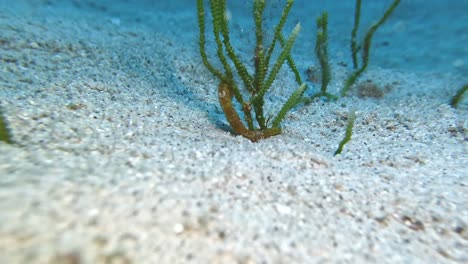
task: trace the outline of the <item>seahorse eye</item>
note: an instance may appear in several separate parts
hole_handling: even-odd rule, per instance
[[[222,90],[218,92],[218,96],[221,98],[227,97],[226,96],[227,94],[225,90]]]

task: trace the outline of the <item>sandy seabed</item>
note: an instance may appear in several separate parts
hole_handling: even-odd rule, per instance
[[[449,7],[438,7],[439,15],[428,20],[426,15],[438,5],[422,7],[410,16],[422,2],[415,0],[404,3],[376,37],[374,62],[359,82],[376,84],[384,93],[382,98],[371,98],[354,88],[350,95],[335,102],[314,101],[311,105],[293,110],[283,122],[284,134],[256,143],[232,134],[218,104],[216,92],[217,80],[204,68],[198,55],[195,7],[193,1],[154,4],[149,1],[0,1],[0,98],[3,111],[18,145],[0,144],[0,263],[408,263],[468,263],[467,99],[456,110],[448,105],[450,98],[466,81],[468,57],[464,42],[468,37],[465,27],[452,24],[446,31],[438,19],[454,16]],[[327,1],[323,7],[330,11],[330,46],[333,75],[330,91],[337,93],[350,70],[346,38],[340,29],[348,33],[350,4],[334,6]],[[249,12],[240,12],[251,5],[243,3],[232,7],[234,43],[243,56],[251,51],[252,38],[245,35],[250,21]],[[267,113],[275,113],[295,86],[293,77],[284,69],[267,98]],[[299,38],[295,55],[301,72],[316,64],[312,50],[314,29],[312,20]],[[332,155],[344,134],[348,113],[352,107],[358,111],[353,137],[340,156]],[[297,1],[298,20],[310,12],[304,1]],[[376,2],[366,7],[375,16],[386,6]],[[468,5],[454,0],[452,10],[460,10]],[[442,43],[433,37],[441,32],[448,41]]]

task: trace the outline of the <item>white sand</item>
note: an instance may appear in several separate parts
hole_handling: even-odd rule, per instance
[[[0,263],[380,263],[468,263],[467,99],[457,110],[448,105],[451,96],[466,80],[467,50],[458,39],[440,44],[432,35],[438,31],[467,40],[466,28],[462,35],[456,25],[446,25],[453,31],[435,28],[429,36],[418,36],[414,33],[429,31],[425,26],[427,10],[423,8],[413,16],[408,15],[421,1],[406,2],[376,37],[375,58],[363,79],[392,88],[383,99],[366,99],[350,96],[334,102],[317,102],[292,112],[284,122],[282,135],[255,143],[231,134],[216,98],[217,81],[201,64],[196,45],[198,32],[193,1],[173,1],[172,5],[115,1],[0,1],[0,100],[18,145],[0,144]],[[338,92],[349,68],[339,66],[341,60],[349,60],[346,37],[339,33],[338,19],[331,23],[331,54],[334,77],[329,91]],[[311,48],[315,11],[309,24],[303,22],[304,32],[295,52],[301,72],[315,63]],[[284,71],[273,87],[274,96],[268,98],[269,111],[275,111],[295,86],[292,77]],[[352,106],[358,110],[353,139],[337,157],[332,156],[344,133],[347,113]],[[330,16],[351,20],[348,7],[334,7],[327,3],[322,8],[330,8]],[[236,48],[248,41],[247,33],[234,30]],[[249,12],[245,12],[246,20],[238,19],[237,30],[250,21]],[[310,11],[299,1],[294,12]],[[238,9],[251,7],[244,3],[232,8],[235,16]],[[239,51],[249,55],[252,46],[244,46]],[[377,3],[373,7],[380,13],[384,5]],[[390,47],[378,45],[390,39]],[[440,9],[440,17],[451,17]]]

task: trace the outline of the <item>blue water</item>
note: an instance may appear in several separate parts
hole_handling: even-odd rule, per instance
[[[452,73],[462,76],[468,76],[468,7],[468,0],[403,0],[389,19],[377,32],[374,37],[371,56],[371,64],[386,68],[396,68],[409,71],[426,72]],[[293,28],[292,23],[302,22],[302,31],[297,43],[295,52],[300,56],[309,52],[312,57],[315,31],[315,19],[323,11],[329,11],[330,49],[330,59],[349,60],[349,41],[353,21],[354,1],[348,0],[344,1],[328,0],[315,1],[311,0],[296,0],[289,17],[289,29]],[[251,1],[228,1],[230,10],[233,14],[232,30],[236,30],[236,25],[242,25],[243,34],[252,34],[253,29],[251,15]],[[370,25],[382,15],[385,9],[392,1],[388,0],[363,0],[360,36],[362,37]],[[150,1],[146,1],[145,5],[156,10],[172,13],[176,18],[179,14],[185,15],[195,10],[194,1]],[[270,7],[265,13],[265,21],[273,26],[281,13],[284,1],[268,1]],[[133,3],[142,3],[140,0]]]
[[[397,68],[412,71],[448,72],[468,77],[468,15],[468,0],[403,0],[389,20],[378,30],[374,38],[370,64],[388,68]],[[27,16],[31,14],[43,14],[44,18],[65,11],[78,16],[82,13],[97,13],[105,17],[117,18],[127,26],[131,23],[135,27],[144,27],[149,29],[148,34],[156,32],[165,32],[178,35],[185,42],[187,36],[195,38],[198,33],[195,17],[196,9],[195,0],[99,0],[95,1],[75,0],[21,1],[12,6],[10,1],[0,0],[0,9],[10,8],[20,16]],[[302,22],[302,32],[297,42],[295,52],[297,56],[312,59],[315,30],[315,19],[323,11],[329,11],[330,49],[330,58],[349,62],[349,39],[353,19],[354,1],[348,0],[343,1],[329,0],[295,0],[285,31],[290,30],[293,23]],[[253,28],[251,16],[251,0],[229,0],[228,5],[233,17],[230,25],[234,35],[241,29],[243,38],[252,38]],[[361,37],[372,22],[378,19],[392,0],[363,0],[361,31]],[[281,13],[284,0],[267,1],[269,7],[265,13],[266,26],[273,26]],[[170,16],[170,24],[157,18],[161,16]],[[186,46],[196,48],[196,38]],[[22,10],[15,10],[15,5],[26,7]]]
[[[49,43],[62,42],[66,45],[100,47],[110,54],[118,54],[120,49],[145,51],[135,57],[133,52],[125,52],[120,61],[133,69],[143,78],[149,75],[142,68],[146,62],[138,57],[155,54],[147,45],[134,40],[138,38],[149,39],[157,35],[174,42],[174,47],[167,46],[167,54],[173,54],[182,47],[193,54],[194,64],[201,65],[201,60],[198,53],[198,31],[196,11],[196,1],[190,0],[165,1],[135,0],[102,0],[98,1],[84,0],[76,0],[14,1],[0,0],[0,16],[7,20],[7,25],[0,25],[0,42],[4,47],[2,57],[7,58],[1,63],[16,64],[12,62],[8,50],[15,50],[15,43]],[[458,83],[468,81],[468,52],[466,43],[468,43],[468,0],[403,0],[390,17],[379,29],[374,36],[372,44],[369,69],[376,67],[407,72],[444,74],[452,75],[459,79]],[[296,0],[293,6],[283,32],[287,36],[296,23],[301,23],[302,29],[293,49],[292,54],[302,74],[307,67],[318,64],[314,52],[316,28],[315,21],[318,15],[325,11],[329,12],[329,56],[334,65],[343,65],[348,72],[351,68],[350,36],[354,17],[354,1],[331,1]],[[254,27],[252,19],[252,0],[234,1],[230,0],[228,4],[232,44],[244,61],[251,62],[255,43]],[[392,0],[363,0],[361,24],[357,39],[362,39],[369,26],[381,17]],[[20,82],[11,85],[12,78],[4,73],[0,77],[1,83],[10,86],[28,86],[30,80],[40,76],[41,82],[33,82],[39,87],[47,85],[60,76],[53,71],[43,71],[37,74],[33,70],[26,73],[32,76],[19,76]],[[267,1],[267,8],[264,13],[265,39],[271,39],[273,30],[281,14],[285,1]],[[207,48],[211,57],[215,59],[215,47],[210,28],[210,21],[207,16]],[[131,34],[127,43],[117,43],[107,37],[111,34],[127,34]],[[39,53],[33,56],[41,55],[43,60],[47,59],[45,54]],[[167,78],[171,81],[179,76],[174,75]],[[40,51],[41,49],[25,50],[25,52]],[[48,62],[43,62],[45,68],[49,68]],[[30,59],[23,56],[20,61]],[[205,1],[207,10],[209,1]],[[21,69],[15,69],[21,74]]]

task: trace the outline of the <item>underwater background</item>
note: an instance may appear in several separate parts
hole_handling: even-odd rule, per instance
[[[217,92],[219,80],[204,67],[199,51],[199,33],[196,0],[0,0],[0,112],[15,143],[0,142],[0,263],[400,263],[468,263],[468,223],[468,99],[463,95],[457,108],[450,105],[451,98],[468,82],[468,0],[402,0],[391,16],[377,31],[372,41],[369,66],[347,95],[333,102],[318,98],[310,104],[292,109],[282,123],[283,134],[254,143],[233,133],[220,107]],[[350,45],[355,0],[295,0],[283,32],[287,37],[298,22],[302,27],[291,53],[312,94],[319,90],[318,62],[315,56],[316,18],[326,10],[329,17],[329,55],[332,78],[328,90],[337,95],[352,68]],[[254,65],[255,29],[252,16],[253,0],[228,0],[228,14],[232,46],[250,69]],[[265,99],[266,115],[275,114],[297,85],[292,74],[283,67]],[[369,26],[382,16],[393,0],[363,0],[359,38],[363,38]],[[269,0],[264,15],[265,38],[270,41],[286,0]],[[357,114],[352,136],[340,155],[333,155],[346,130],[352,110]],[[219,66],[210,18],[207,13],[207,52],[214,65]]]

